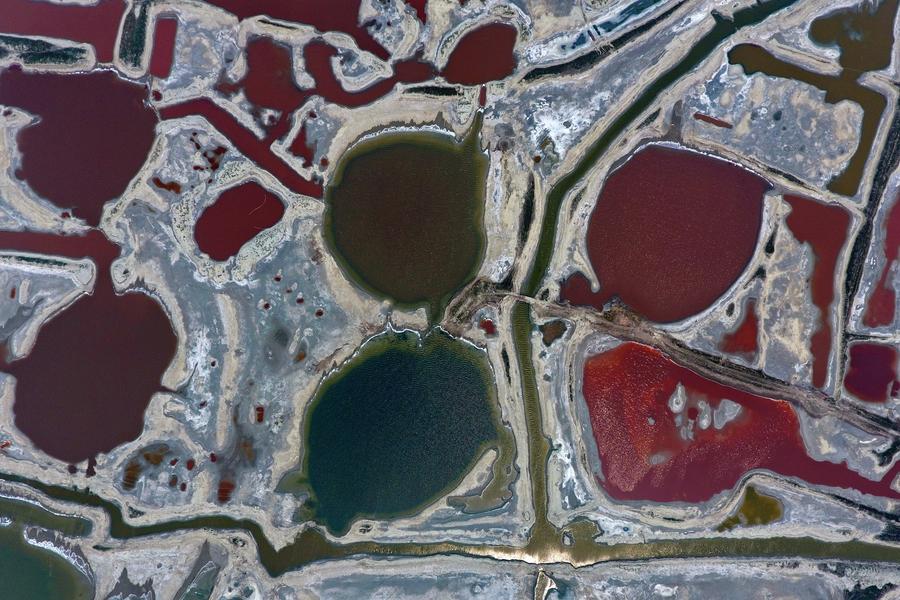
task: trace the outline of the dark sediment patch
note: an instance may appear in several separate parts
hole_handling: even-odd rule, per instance
[[[567,330],[567,326],[565,322],[561,320],[553,320],[538,326],[542,336],[542,343],[548,347],[565,334]]]
[[[846,465],[814,460],[807,453],[800,434],[797,415],[788,403],[749,394],[711,381],[675,363],[656,349],[634,343],[625,343],[613,349],[588,358],[584,368],[583,391],[605,478],[602,485],[613,498],[624,500],[703,502],[734,486],[745,473],[754,469],[766,469],[815,484],[858,490],[863,493],[900,499],[890,486],[899,469],[895,468],[879,482],[867,479],[848,469]],[[726,398],[740,406],[738,414],[716,427],[713,417],[707,427],[702,427],[703,403],[714,411]],[[669,404],[680,383],[683,387],[685,401],[682,410],[675,412]]]
[[[370,340],[348,364],[323,383],[305,418],[306,453],[304,466],[315,503],[313,513],[333,532],[344,532],[356,517],[383,518],[409,514],[449,492],[469,471],[491,442],[497,444],[496,397],[492,375],[483,354],[462,341],[458,341],[435,329],[421,339],[414,333],[387,333]]]
[[[119,256],[119,248],[96,230],[83,237],[17,232],[0,232],[0,249],[80,258],[90,256],[98,270],[92,294],[83,296],[40,328],[34,347],[27,356],[3,365],[2,369],[16,377],[14,410],[16,426],[41,450],[54,457],[70,463],[77,463],[138,437],[143,427],[144,411],[153,393],[161,389],[160,379],[175,354],[177,340],[167,316],[155,299],[142,293],[115,294],[111,277],[111,263]]]
[[[815,257],[813,271],[809,282],[813,302],[819,310],[819,319],[810,341],[810,347],[813,357],[812,381],[815,386],[821,388],[826,384],[833,337],[831,325],[836,285],[835,280],[838,257],[846,242],[850,224],[850,214],[842,206],[823,204],[810,199],[794,196],[785,196],[785,200],[791,205],[791,212],[785,222],[797,241],[810,244]]]
[[[846,390],[862,401],[882,403],[887,401],[889,397],[897,397],[900,393],[900,380],[898,380],[898,353],[896,348],[892,345],[869,342],[854,342],[849,347],[849,365],[844,378],[844,386]]]
[[[762,199],[770,184],[753,173],[726,161],[693,152],[651,144],[641,149],[608,176],[588,224],[587,246],[591,263],[600,281],[600,293],[592,293],[588,280],[580,272],[563,283],[561,298],[574,304],[601,307],[615,296],[646,318],[659,322],[677,321],[701,312],[728,290],[746,268],[754,253],[762,221]]]
[[[370,293],[408,307],[427,306],[433,318],[437,318],[451,295],[473,278],[482,260],[485,242],[483,219],[485,182],[487,163],[477,144],[480,119],[460,144],[449,136],[426,132],[385,134],[359,143],[343,156],[326,191],[325,235],[328,245],[347,274]]]
[[[516,60],[514,52],[518,31],[514,26],[501,23],[492,23],[478,28],[463,35],[454,48],[441,74],[450,83],[466,85],[478,85],[491,81],[503,79],[512,74],[516,66]]]
[[[236,255],[240,249],[260,232],[277,224],[283,215],[285,209],[281,200],[256,182],[250,181],[225,190],[212,204],[203,210],[195,226],[194,236],[200,250],[216,261],[224,261]]]
[[[18,107],[39,117],[39,121],[22,129],[17,138],[18,149],[22,156],[18,174],[38,195],[63,208],[72,208],[75,215],[94,225],[98,224],[104,203],[120,196],[144,163],[153,142],[157,117],[147,104],[147,86],[126,81],[109,70],[69,74],[24,72],[19,68],[13,67],[0,72],[0,104]]]
[[[54,38],[68,39],[93,45],[98,62],[109,63],[113,61],[119,29],[125,10],[125,0],[101,0],[94,6],[75,5],[70,3],[63,5],[44,1],[26,0],[3,0],[0,21],[0,32],[24,35],[36,35]]]

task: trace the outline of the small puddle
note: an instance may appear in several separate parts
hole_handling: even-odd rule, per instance
[[[717,528],[718,532],[727,531],[739,527],[747,527],[770,524],[781,519],[783,512],[782,506],[778,499],[760,492],[753,486],[747,486],[743,494],[741,503],[737,511],[722,522]]]

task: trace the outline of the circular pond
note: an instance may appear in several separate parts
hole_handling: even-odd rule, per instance
[[[349,277],[370,293],[405,307],[427,306],[432,317],[437,317],[451,296],[474,277],[483,257],[485,242],[483,215],[487,159],[478,147],[478,129],[477,124],[461,143],[449,136],[428,132],[391,133],[360,142],[343,157],[326,192],[325,234],[328,245]]]

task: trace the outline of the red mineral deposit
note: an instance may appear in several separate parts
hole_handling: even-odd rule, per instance
[[[656,349],[635,343],[625,343],[615,348],[591,357],[584,363],[583,390],[605,480],[601,483],[612,497],[622,500],[704,502],[720,492],[731,489],[747,471],[764,469],[819,485],[854,489],[864,493],[900,499],[890,486],[897,469],[878,482],[863,478],[842,464],[815,461],[807,453],[800,435],[797,415],[787,402],[756,396],[713,382],[674,362]],[[741,407],[737,415],[716,427],[712,418],[705,428],[701,423],[705,403],[713,411],[726,399]],[[670,401],[679,384],[683,387],[685,403],[677,413]]]

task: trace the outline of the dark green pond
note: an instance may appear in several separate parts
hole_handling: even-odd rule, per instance
[[[333,532],[345,532],[355,517],[386,518],[410,514],[449,492],[470,471],[489,445],[498,445],[497,404],[491,369],[481,351],[436,329],[422,337],[414,333],[386,333],[371,339],[349,363],[323,383],[305,418],[306,443],[305,472],[315,503],[311,505],[313,515]]]
[[[483,258],[485,239],[483,219],[485,182],[488,160],[478,147],[480,115],[464,140],[458,142],[452,137],[431,132],[390,133],[360,142],[342,158],[326,191],[325,236],[329,247],[348,276],[371,294],[387,299],[404,308],[426,306],[435,320],[451,296],[474,277]]]
[[[50,551],[27,543],[23,536],[24,525],[38,525],[44,527],[60,525],[60,529],[72,534],[87,534],[90,530],[90,523],[79,519],[69,519],[57,516],[28,503],[2,498],[0,502],[0,517],[12,518],[12,524],[0,527],[0,598],[21,599],[41,598],[67,600],[86,600],[93,597],[93,587],[80,572],[64,559]]]

